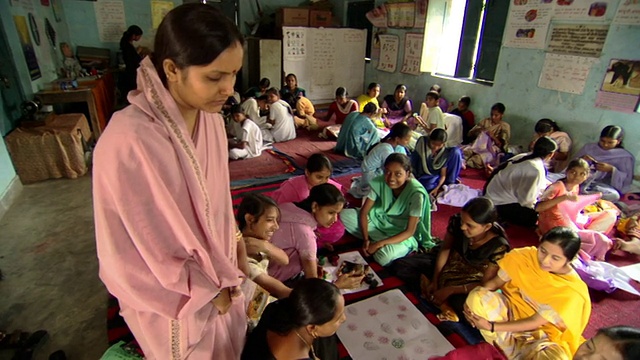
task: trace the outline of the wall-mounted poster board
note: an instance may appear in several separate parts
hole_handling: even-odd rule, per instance
[[[313,103],[329,103],[335,100],[335,89],[341,86],[346,88],[352,96],[358,96],[364,89],[365,53],[366,49],[367,31],[359,29],[336,28],[283,27],[283,68],[285,74],[294,73],[297,77],[299,86],[305,89],[308,97]]]

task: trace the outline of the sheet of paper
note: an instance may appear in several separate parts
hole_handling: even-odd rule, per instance
[[[453,346],[445,338],[408,299],[399,289],[394,289],[368,299],[347,306],[345,311],[347,318],[344,324],[338,329],[337,333],[341,341],[353,359],[365,359],[369,360],[384,359],[427,359],[433,356],[441,356],[452,350]]]
[[[547,51],[554,53],[568,54],[595,57],[600,57],[608,33],[609,25],[587,25],[565,24],[555,24],[552,26],[550,39],[547,47]]]
[[[617,0],[600,0],[596,1],[592,0],[554,0],[555,6],[553,20],[578,20],[592,22],[603,22],[612,18],[617,2]],[[522,0],[514,0],[517,1],[524,1]]]
[[[538,86],[542,88],[576,94],[582,94],[584,90],[586,82],[591,66],[597,60],[593,58],[547,53],[545,57],[545,61],[540,76]]]
[[[122,1],[102,0],[94,3],[94,7],[96,18],[96,24],[98,28],[100,41],[105,42],[119,42],[126,28],[124,6]]]
[[[21,7],[24,11],[26,13],[32,13],[35,11],[35,7],[33,3],[33,2],[37,0],[14,0],[13,2],[13,6],[17,6]]]
[[[387,4],[387,15],[388,27],[393,28],[410,28],[414,27],[415,19],[415,3],[411,2],[412,3],[391,3]]]
[[[380,40],[379,36],[386,33],[387,29],[385,28],[376,28],[374,27],[372,31],[371,38],[372,36],[371,43],[371,59],[376,60],[378,60],[380,56]]]
[[[347,47],[351,49],[357,49],[363,45],[361,44],[366,44],[367,31],[356,29],[346,29],[342,37],[342,45]],[[353,56],[343,57],[340,59],[342,65],[349,69],[357,69],[362,68],[363,57]],[[335,84],[331,84],[334,85],[331,89],[332,92],[335,96]],[[336,34],[336,40],[340,42],[340,36]],[[341,64],[335,64],[339,67]]]
[[[311,81],[311,86],[314,90],[315,96],[325,99],[335,97],[335,84],[340,81],[336,77],[335,69],[338,67],[338,58],[336,34],[330,29],[318,29],[313,36],[311,61],[313,70]],[[304,47],[299,48],[304,52]]]
[[[620,269],[625,272],[628,276],[636,281],[640,282],[640,263],[635,264],[622,267]]]
[[[157,29],[159,26],[162,20],[168,12],[172,10],[175,4],[171,1],[166,1],[154,0],[151,1],[151,5],[152,25],[153,29]]]
[[[34,46],[32,42],[26,16],[13,15],[13,18],[22,47],[22,51],[24,55],[26,64],[30,75],[31,80],[35,80],[43,76],[39,66]]]
[[[402,68],[401,69],[401,73],[416,75],[420,75],[420,70],[422,51],[423,42],[424,38],[423,34],[415,33],[406,33],[405,36],[404,52]]]
[[[510,7],[504,37],[504,46],[509,47],[539,49],[543,49],[545,44],[546,39],[554,4],[551,2],[546,3],[542,2],[515,1]]]
[[[640,1],[636,0],[621,0],[617,11],[613,21],[614,24],[640,25]]]
[[[415,9],[415,13],[414,28],[419,29],[424,29],[426,24],[426,18],[427,14],[428,2],[427,0],[416,0],[415,3],[416,4]]]
[[[307,31],[302,28],[298,29],[287,29],[283,35],[283,50],[284,56],[286,60],[296,61],[300,61],[305,60],[308,54],[308,50]]]
[[[366,13],[366,18],[371,22],[374,27],[382,28],[386,28],[388,20],[387,19],[387,11],[385,5],[381,5]]]
[[[398,58],[399,37],[395,35],[384,34],[379,36],[380,42],[380,57],[377,69],[383,71],[392,73],[396,71]]]
[[[636,95],[631,95],[615,93],[603,91],[598,91],[595,102],[596,107],[605,109],[627,113],[634,113],[634,112],[638,105],[639,97]]]
[[[367,262],[358,251],[351,251],[339,255],[338,265],[334,266],[328,263],[323,266],[323,270],[327,272],[327,280],[334,281],[338,276],[337,272],[340,267],[344,261],[347,261],[358,264],[367,265],[369,264]],[[346,294],[358,292],[369,289],[369,285],[363,282],[360,287],[355,289],[341,289],[341,294]],[[366,274],[372,274],[374,279],[378,282],[377,288],[378,287],[383,285],[381,278],[369,267]]]

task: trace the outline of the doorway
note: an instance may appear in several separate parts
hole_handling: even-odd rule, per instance
[[[347,13],[347,28],[363,29],[367,29],[367,40],[365,56],[368,60],[371,56],[371,46],[373,26],[365,16],[366,13],[374,9],[375,5],[374,0],[364,1],[352,2],[348,4]]]
[[[22,115],[21,110],[21,105],[25,98],[24,94],[22,90],[14,63],[9,48],[7,39],[2,26],[2,20],[0,20],[0,134],[2,137],[16,127],[19,120]]]

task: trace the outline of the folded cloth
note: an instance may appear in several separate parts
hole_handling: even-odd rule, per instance
[[[633,287],[630,283],[631,279],[623,270],[614,265],[605,262],[590,260],[582,254],[571,263],[575,269],[587,286],[593,289],[610,293],[618,289],[640,296],[640,292]]]
[[[444,185],[443,187],[444,191],[439,194],[437,198],[437,203],[458,207],[462,207],[470,200],[479,196],[482,194],[481,190],[471,188],[463,184],[452,184],[450,185]]]

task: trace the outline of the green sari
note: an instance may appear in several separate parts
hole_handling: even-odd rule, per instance
[[[383,175],[373,179],[370,184],[371,191],[367,197],[375,202],[368,215],[368,225],[370,241],[374,242],[386,239],[405,231],[411,216],[415,216],[420,218],[413,236],[400,243],[385,246],[374,254],[374,259],[383,266],[398,258],[405,256],[412,251],[417,250],[418,246],[428,249],[432,249],[435,245],[430,232],[430,203],[428,193],[418,181],[412,178],[407,180],[406,186],[398,197],[394,197],[392,189],[386,184]],[[362,238],[361,229],[359,223],[359,209],[345,209],[341,214],[341,219],[347,231],[357,237]]]

